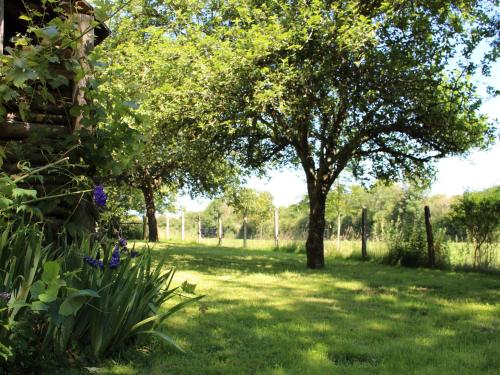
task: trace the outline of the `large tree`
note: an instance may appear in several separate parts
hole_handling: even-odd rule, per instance
[[[283,160],[300,164],[306,176],[309,205],[309,222],[306,246],[308,268],[324,267],[323,235],[325,227],[325,205],[328,193],[341,172],[347,168],[356,176],[370,174],[387,179],[428,176],[432,169],[432,160],[451,155],[461,155],[476,147],[484,147],[492,140],[493,128],[479,111],[481,100],[471,78],[480,67],[486,75],[498,52],[498,1],[419,1],[354,1],[307,0],[289,1],[246,0],[211,3],[205,3],[193,28],[202,30],[208,42],[218,41],[216,48],[206,50],[229,66],[226,81],[213,86],[214,98],[226,95],[227,103],[221,110],[223,120],[232,122],[234,133],[244,135],[251,154],[261,156],[271,151]],[[478,56],[479,44],[485,54]]]
[[[112,23],[114,37],[102,45],[96,53],[102,64],[101,69],[96,69],[96,76],[104,81],[100,88],[101,96],[99,100],[107,109],[98,134],[101,141],[100,155],[113,161],[109,166],[109,181],[119,184],[123,183],[142,192],[148,224],[150,241],[158,241],[155,203],[162,190],[173,191],[182,190],[191,194],[215,194],[222,191],[224,187],[238,180],[236,156],[229,155],[233,148],[228,138],[221,136],[222,128],[215,125],[206,90],[203,86],[204,79],[205,61],[189,38],[174,37],[166,26],[157,25],[147,17],[147,2],[132,1]]]

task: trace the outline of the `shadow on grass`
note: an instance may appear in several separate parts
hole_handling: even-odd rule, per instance
[[[490,275],[460,273],[422,269],[407,269],[353,261],[329,259],[325,270],[313,271],[305,269],[305,257],[301,255],[250,250],[184,245],[156,249],[156,256],[164,256],[181,271],[194,272],[202,276],[200,287],[207,296],[200,311],[192,307],[169,320],[164,328],[188,349],[188,354],[179,354],[157,343],[149,352],[130,353],[132,362],[125,367],[134,373],[163,374],[361,374],[369,373],[402,374],[495,373],[500,366],[499,323],[500,280]]]

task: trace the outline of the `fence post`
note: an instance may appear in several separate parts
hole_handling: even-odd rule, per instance
[[[425,222],[427,239],[428,256],[429,264],[430,267],[433,268],[435,267],[435,251],[434,247],[433,238],[432,228],[430,220],[431,215],[429,206],[425,206],[424,209]]]
[[[367,260],[367,230],[366,226],[367,218],[367,208],[363,208],[362,211],[362,246],[361,250],[362,256],[362,260],[365,261]]]
[[[218,246],[221,246],[222,244],[223,233],[222,220],[220,212],[218,215]]]
[[[170,228],[169,215],[170,214],[166,213],[166,240],[168,241],[170,238]]]
[[[181,240],[184,241],[185,239],[185,218],[184,211],[181,211]]]
[[[201,217],[199,213],[198,215],[198,243],[201,243],[201,239],[202,235],[201,230]]]
[[[337,251],[340,251],[340,239],[341,225],[341,221],[340,212],[339,210],[337,217],[337,237],[336,241],[337,245]]]
[[[246,248],[247,248],[247,219],[248,221],[246,214],[244,217],[243,228],[244,242],[243,247]]]
[[[145,240],[147,239],[147,217],[145,214],[143,217],[143,231],[142,236],[144,241]]]
[[[278,208],[276,208],[274,214],[274,233],[275,247],[278,248],[279,248],[279,215]]]

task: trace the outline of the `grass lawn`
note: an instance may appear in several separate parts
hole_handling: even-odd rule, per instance
[[[498,374],[500,367],[500,276],[494,275],[403,268],[329,258],[326,270],[312,271],[305,269],[305,255],[264,251],[178,244],[156,245],[157,255],[166,254],[178,270],[176,282],[187,280],[198,284],[196,292],[207,295],[200,306],[194,305],[172,317],[165,324],[165,331],[187,350],[187,355],[177,352],[158,342],[127,351],[115,361],[105,362],[99,373],[168,374],[455,374]]]

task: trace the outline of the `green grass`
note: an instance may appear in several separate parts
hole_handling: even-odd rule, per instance
[[[500,366],[500,277],[493,275],[421,269],[409,269],[329,257],[326,270],[312,271],[305,268],[305,257],[301,254],[295,254],[180,244],[156,245],[158,256],[165,254],[179,270],[176,277],[178,283],[187,280],[198,284],[197,293],[207,294],[202,304],[190,307],[169,319],[163,328],[187,350],[187,354],[182,354],[158,342],[146,343],[123,353],[121,357],[103,364],[100,373],[143,374],[397,374],[497,374]]]

